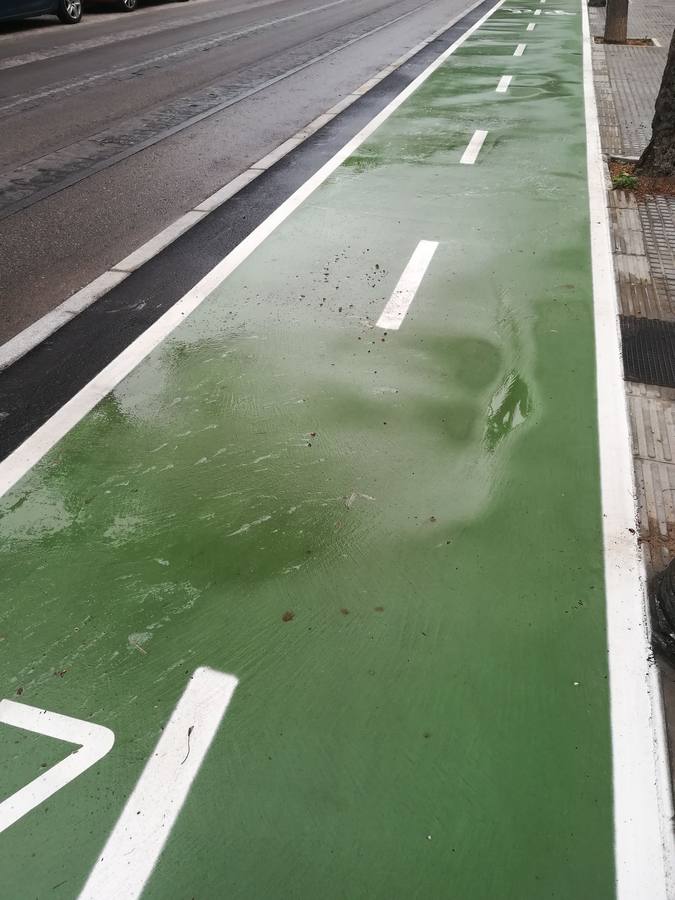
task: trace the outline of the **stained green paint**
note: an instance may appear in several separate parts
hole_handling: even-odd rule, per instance
[[[149,898],[467,898],[599,900],[613,896],[610,756],[580,40],[578,6],[566,0],[556,6],[576,15],[542,15],[527,34],[528,16],[501,9],[181,327],[1,502],[1,684],[6,695],[111,727],[116,747],[104,760],[0,836],[2,884],[11,898],[76,896],[192,671],[202,664],[237,675],[241,683],[145,894]],[[401,331],[384,335],[372,326],[420,238],[441,242]],[[0,792],[7,793],[55,758],[54,741],[25,739],[0,725]],[[475,167],[457,164],[476,127],[490,131]],[[494,93],[501,74],[515,76],[507,95]],[[512,58],[515,43],[527,41],[525,56]]]

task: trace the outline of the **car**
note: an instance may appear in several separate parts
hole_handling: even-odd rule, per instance
[[[136,9],[138,5],[138,0],[95,0],[91,5],[97,5],[95,6],[104,5],[110,5],[118,11],[130,12]],[[89,5],[89,0],[87,0],[87,4]]]
[[[77,24],[82,16],[82,0],[0,0],[0,22],[20,19],[49,14],[57,15],[61,22],[65,24]]]

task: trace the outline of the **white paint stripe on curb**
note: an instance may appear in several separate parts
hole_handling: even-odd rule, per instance
[[[201,210],[191,210],[174,222],[136,250],[115,265],[111,271],[129,274],[134,271],[157,254],[207,215],[207,211]]]
[[[140,897],[175,823],[222,720],[238,682],[236,677],[201,666],[195,671],[177,705],[103,849],[80,895],[78,900],[133,900]]]
[[[381,315],[376,324],[379,328],[389,330],[398,330],[402,323],[415,296],[438,246],[438,242],[425,240],[421,240],[414,251]]]
[[[0,371],[15,362],[52,335],[61,327],[126,278],[129,273],[113,270],[105,272],[51,311],[23,330],[0,347]]]
[[[643,563],[635,535],[636,503],[630,435],[622,364],[612,246],[606,195],[606,168],[602,153],[593,78],[590,31],[584,0],[580,0],[583,28],[583,63],[596,354],[599,441],[610,698],[613,770],[616,887],[618,900],[665,900],[673,895],[673,857],[672,806],[659,675],[650,651],[646,589]]]
[[[270,160],[278,161],[284,154],[273,157],[285,145],[289,152],[354,103],[375,86],[485,1],[476,0],[468,8],[455,16],[445,24],[318,117],[274,150],[198,204],[113,266],[11,339],[0,346],[0,371],[11,365],[58,330],[74,316],[73,309],[81,312],[168,246],[190,228],[198,219],[191,220],[194,212],[211,212],[223,204],[273,164]]]
[[[250,168],[238,176],[201,203],[195,209],[195,211],[201,211],[210,212],[219,207],[259,176],[262,170],[258,168]]]

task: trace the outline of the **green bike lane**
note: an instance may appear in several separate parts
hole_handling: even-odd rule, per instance
[[[4,698],[106,727],[115,743],[101,758],[0,833],[0,870],[7,897],[143,897],[170,898],[607,898],[615,896],[612,772],[580,18],[576,3],[503,5],[159,345],[0,500],[0,672]],[[231,701],[201,700],[217,719],[205,744],[189,709],[174,754],[132,814],[166,829],[151,876],[129,876],[152,842],[102,851],[194,672],[204,667],[237,677]],[[67,743],[0,723],[0,797],[10,796],[67,755]],[[399,330],[378,328],[375,324],[420,240],[438,244]],[[477,129],[488,131],[474,166],[459,163]],[[170,810],[186,770],[194,764],[194,779]],[[505,92],[495,90],[503,75],[513,77]]]

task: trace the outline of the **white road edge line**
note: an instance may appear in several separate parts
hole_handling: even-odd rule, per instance
[[[105,756],[111,749],[115,740],[113,732],[104,726],[3,698],[0,702],[0,723],[80,746],[73,752],[8,797],[0,803],[0,833],[38,806]]]
[[[302,143],[428,45],[481,4],[485,0],[475,0],[475,2],[364,83],[265,156],[162,230],[135,250],[32,324],[0,346],[0,371],[12,364],[49,337],[64,325],[176,240],[208,213],[219,207],[259,176],[284,155]]]
[[[528,24],[526,30],[529,31],[534,31],[535,27],[536,27],[536,23],[532,22]]]
[[[619,333],[618,310],[606,192],[607,178],[601,146],[593,77],[589,22],[585,0],[581,0],[583,39],[583,64],[596,353],[599,443],[600,462],[612,748],[615,840],[614,844],[617,900],[634,900],[639,897],[662,900],[672,895],[674,849],[671,821],[672,807],[661,693],[657,668],[651,660],[645,576],[642,557],[635,537],[636,505],[633,465]]]
[[[398,330],[402,323],[414,298],[436,250],[439,242],[425,240],[421,240],[414,251],[381,315],[376,324],[378,328],[389,330]]]
[[[514,51],[513,56],[518,57],[522,56],[526,48],[527,44],[523,43],[519,43]]]
[[[162,733],[144,769],[79,896],[79,900],[134,900],[140,896],[163,849],[222,720],[238,682],[236,677],[201,666],[194,673]]]
[[[475,163],[484,142],[489,132],[485,130],[476,130],[471,139],[460,160],[460,164],[467,165],[472,165]]]
[[[44,455],[111,391],[197,307],[232,272],[283,222],[385,121],[506,1],[499,1],[444,51],[341,149],[257,227],[199,282],[168,310],[15,450],[0,463],[0,498],[13,487]]]
[[[512,75],[503,75],[500,79],[496,88],[496,92],[502,93],[506,93],[511,83],[512,79]]]

